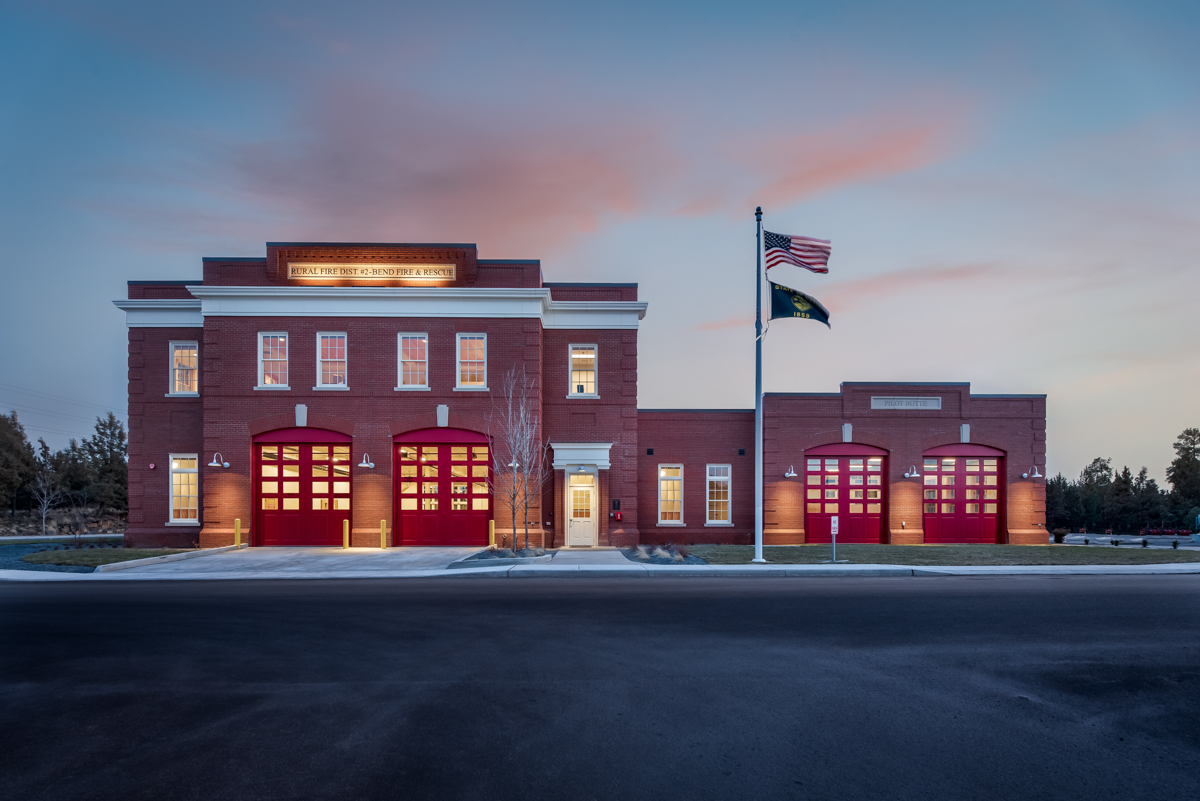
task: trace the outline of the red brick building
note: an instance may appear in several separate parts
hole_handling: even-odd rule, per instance
[[[753,536],[754,426],[753,410],[638,410],[637,399],[638,326],[647,309],[634,284],[544,282],[539,261],[479,260],[474,244],[268,243],[266,258],[205,258],[201,281],[130,281],[128,298],[114,303],[127,314],[129,345],[129,541],[138,545],[229,544],[239,520],[245,540],[255,545],[340,545],[346,525],[353,545],[379,547],[382,528],[389,545],[488,544],[490,522],[497,542],[512,542],[512,517],[503,491],[505,475],[526,469],[505,461],[504,376],[523,369],[540,441],[548,442],[548,479],[526,513],[532,542],[554,547],[652,542],[750,542]],[[765,542],[826,542],[837,519],[840,542],[1044,542],[1045,395],[972,395],[968,384],[853,384],[836,393],[767,394],[764,402]]]

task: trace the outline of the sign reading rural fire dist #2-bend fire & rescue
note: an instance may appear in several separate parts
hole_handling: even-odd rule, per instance
[[[396,280],[419,281],[453,281],[456,277],[456,264],[395,264],[337,263],[288,263],[288,278],[302,280],[374,280],[389,281]]]

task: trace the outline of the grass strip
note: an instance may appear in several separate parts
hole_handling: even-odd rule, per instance
[[[84,550],[43,551],[22,556],[22,561],[33,564],[48,564],[91,567],[152,557],[169,555],[186,552],[193,549],[82,549]]]
[[[839,544],[837,550],[838,560],[847,559],[852,563],[927,566],[1098,565],[1127,565],[1200,562],[1200,550],[1133,549],[1109,547],[1056,545],[1036,546],[990,545],[899,545]],[[786,564],[816,564],[829,559],[831,549],[829,544],[790,546],[764,546],[764,557],[769,563]],[[750,564],[753,557],[753,546],[731,545],[688,545],[688,552],[704,559],[710,564]]]

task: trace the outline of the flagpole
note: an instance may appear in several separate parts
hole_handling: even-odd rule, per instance
[[[764,487],[763,464],[763,420],[762,397],[762,330],[761,311],[762,277],[761,272],[762,246],[762,208],[757,206],[755,214],[757,226],[756,237],[756,316],[755,329],[756,337],[755,430],[755,544],[754,563],[765,563],[763,556],[763,497]]]

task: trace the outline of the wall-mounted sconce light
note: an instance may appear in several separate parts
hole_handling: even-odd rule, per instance
[[[905,478],[914,478],[919,477],[918,471],[915,465],[911,465],[910,470],[903,474]]]
[[[791,478],[797,475],[794,470],[794,464],[788,468],[790,469],[784,474],[784,478]]]
[[[362,459],[362,461],[358,466],[363,468],[374,469],[374,463],[369,461],[369,454],[364,452]]]
[[[1033,466],[1030,472],[1023,473],[1021,477],[1026,479],[1030,478],[1041,478],[1042,476],[1038,471],[1036,466]]]
[[[206,466],[213,467],[221,467],[227,469],[230,467],[230,463],[223,460],[223,456],[218,452],[214,453],[213,460]]]
[[[579,473],[585,473],[586,471],[584,466],[580,465],[577,470],[576,472]]]

